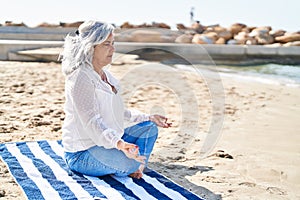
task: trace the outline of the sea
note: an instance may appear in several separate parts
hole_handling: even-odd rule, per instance
[[[239,66],[217,65],[218,66],[200,65],[192,65],[194,66],[186,65],[175,65],[175,67],[179,69],[190,70],[194,71],[196,69],[202,72],[209,71],[213,71],[217,73],[221,76],[227,77],[231,77],[237,79],[241,79],[247,81],[252,81],[276,85],[285,85],[291,87],[300,87],[300,65],[286,65],[274,64],[270,63],[270,64],[259,65]]]

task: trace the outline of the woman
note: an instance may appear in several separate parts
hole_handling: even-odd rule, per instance
[[[158,131],[157,126],[168,128],[172,124],[167,122],[167,118],[159,115],[148,115],[125,109],[122,102],[119,83],[104,67],[111,63],[114,50],[114,41],[113,26],[109,24],[92,21],[82,23],[74,36],[68,35],[65,40],[64,49],[62,53],[62,66],[63,72],[66,78],[65,85],[65,118],[62,130],[63,130],[62,142],[65,150],[65,158],[68,165],[71,170],[87,175],[98,176],[113,174],[121,176],[125,176],[129,175],[134,178],[141,178],[143,170],[147,164],[150,155],[157,137]],[[124,119],[137,124],[124,130],[123,125]]]

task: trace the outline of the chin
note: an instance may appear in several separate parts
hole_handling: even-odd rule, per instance
[[[107,64],[111,64],[112,62],[112,58],[111,58],[107,60]]]

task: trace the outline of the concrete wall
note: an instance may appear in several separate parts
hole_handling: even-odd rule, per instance
[[[37,40],[42,41],[40,40],[51,41],[63,41],[64,38],[68,33],[73,32],[77,29],[75,28],[59,28],[61,27],[55,28],[46,28],[41,27],[35,28],[22,27],[18,27],[2,26],[4,27],[0,27],[0,40]]]
[[[16,60],[18,59],[23,60],[20,58],[22,57],[13,59],[9,58],[9,53],[17,53],[17,51],[35,49],[39,48],[52,47],[62,47],[63,43],[62,41],[36,41],[16,40],[0,40],[0,60]]]
[[[214,45],[216,44],[208,45],[182,44],[166,43],[132,43],[124,42],[116,44],[116,51],[120,53],[133,53],[137,54],[144,59],[163,60],[173,62],[185,60],[192,63],[201,63],[232,64],[261,64],[270,62],[284,64],[300,65],[300,47],[296,46],[289,47],[277,46],[239,45]]]

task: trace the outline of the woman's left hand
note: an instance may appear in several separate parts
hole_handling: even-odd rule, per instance
[[[156,125],[160,127],[167,128],[171,127],[172,123],[168,123],[167,120],[169,119],[165,117],[160,115],[154,114],[156,115],[152,115],[149,117],[150,121],[151,121],[155,123],[156,123]]]

